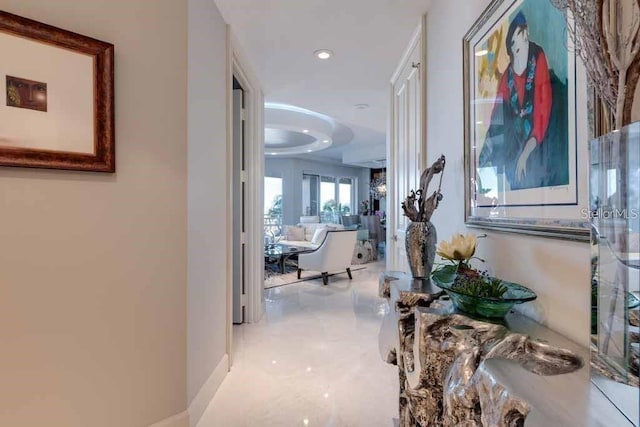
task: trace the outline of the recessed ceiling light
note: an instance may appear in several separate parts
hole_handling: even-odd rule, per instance
[[[370,105],[368,104],[362,103],[360,104],[356,104],[355,103],[354,108],[359,109],[366,109],[370,107]]]
[[[313,151],[309,149],[308,151],[307,149],[307,153],[309,153]]]
[[[305,133],[309,133],[309,130],[307,129],[305,129],[301,132]]]
[[[475,52],[475,56],[479,56],[477,57],[483,56],[488,54],[488,50],[484,49],[480,50]]]
[[[328,141],[330,140],[324,140],[321,142],[326,143],[330,142]]]
[[[333,56],[333,52],[331,50],[325,49],[319,49],[321,50],[317,50],[313,53],[317,58],[325,60],[330,58]]]

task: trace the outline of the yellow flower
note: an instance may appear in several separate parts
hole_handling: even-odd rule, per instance
[[[464,235],[458,233],[453,235],[450,241],[441,241],[437,248],[436,253],[443,258],[454,261],[465,261],[470,259],[474,255],[476,247],[477,241],[476,235],[471,233]]]

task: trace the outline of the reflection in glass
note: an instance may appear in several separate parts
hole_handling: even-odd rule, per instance
[[[592,141],[590,156],[590,211],[592,234],[591,277],[592,321],[591,325],[592,343],[594,381],[629,418],[637,420],[638,406],[638,383],[640,352],[639,326],[640,282],[640,122]],[[618,402],[631,402],[628,406]]]

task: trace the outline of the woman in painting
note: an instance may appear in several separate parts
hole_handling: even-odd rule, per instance
[[[46,83],[39,82],[11,76],[6,76],[7,100],[7,106],[36,110],[46,112],[47,110],[47,87]]]
[[[566,115],[562,110],[566,90],[549,69],[545,53],[539,45],[529,40],[529,29],[524,15],[520,10],[510,23],[505,41],[506,49],[510,62],[501,76],[491,117],[491,122],[479,158],[479,167],[496,167],[498,173],[504,173],[511,190],[568,184],[567,143],[566,136],[558,137],[566,121]],[[557,86],[558,90],[553,90],[553,86]]]

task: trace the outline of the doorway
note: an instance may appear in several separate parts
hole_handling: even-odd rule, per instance
[[[232,270],[233,293],[232,300],[232,318],[234,324],[245,323],[246,289],[245,259],[246,253],[246,213],[245,209],[246,203],[246,183],[245,138],[246,134],[245,123],[245,91],[234,75],[233,80],[232,118],[233,122],[233,147],[232,202],[234,215],[232,217],[232,242],[233,263]]]
[[[252,214],[262,210],[264,155],[263,143],[264,137],[263,121],[264,99],[257,80],[229,36],[228,46],[227,127],[228,131],[227,148],[229,154],[227,171],[228,183],[230,226],[227,232],[226,246],[229,250],[232,260],[228,263],[227,304],[227,352],[230,357],[230,364],[233,364],[233,324],[258,322],[264,313],[263,289],[263,231],[262,216]]]

